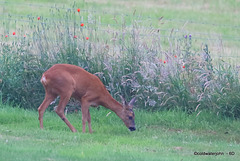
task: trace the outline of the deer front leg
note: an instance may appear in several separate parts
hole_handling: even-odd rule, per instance
[[[90,112],[88,108],[88,117],[87,122],[88,120],[89,133],[92,133],[91,120]]]
[[[89,132],[92,133],[91,123],[91,119],[89,109],[89,104],[87,103],[82,102],[82,106],[81,104],[82,108],[82,132],[85,133],[86,131],[86,122],[88,122]]]

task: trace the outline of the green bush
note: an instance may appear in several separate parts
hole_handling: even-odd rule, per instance
[[[103,82],[111,94],[118,100],[117,93],[125,96],[128,100],[134,96],[138,96],[137,107],[152,111],[178,108],[190,113],[208,110],[231,117],[240,117],[239,107],[240,103],[238,69],[222,61],[213,61],[207,45],[204,45],[203,50],[194,47],[193,37],[183,36],[179,39],[168,37],[169,45],[164,45],[161,35],[157,32],[142,30],[145,26],[141,26],[132,19],[132,27],[127,27],[123,24],[110,30],[104,26],[97,26],[96,20],[90,20],[82,27],[79,25],[83,22],[77,20],[82,18],[74,12],[66,11],[65,15],[63,14],[55,14],[51,11],[53,19],[41,18],[42,22],[38,22],[32,17],[30,22],[21,26],[30,28],[31,32],[24,38],[16,37],[12,36],[8,38],[1,36],[0,67],[0,91],[2,102],[10,101],[20,105],[25,108],[32,108],[36,109],[41,103],[44,97],[44,91],[40,82],[41,74],[54,64],[59,63],[63,63],[74,64],[82,67],[88,71],[97,75]],[[141,35],[147,31],[147,34]],[[89,36],[89,40],[85,39]]]

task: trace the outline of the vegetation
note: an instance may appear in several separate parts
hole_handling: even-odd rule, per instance
[[[179,111],[148,112],[135,109],[136,119],[137,131],[133,132],[129,132],[120,119],[113,113],[107,116],[109,110],[103,108],[97,109],[91,108],[92,122],[94,134],[81,134],[81,113],[68,114],[67,116],[79,132],[73,134],[60,118],[53,112],[46,112],[44,117],[44,130],[39,129],[38,115],[35,111],[22,109],[17,107],[13,108],[5,105],[0,105],[0,156],[2,160],[8,161],[57,160],[93,160],[102,161],[143,160],[162,160],[166,161],[179,160],[225,160],[234,161],[239,158],[240,150],[239,130],[240,126],[239,122],[224,118],[217,117],[213,114],[208,112],[202,112],[205,114],[199,116],[189,115],[183,112]],[[203,155],[194,155],[194,152],[201,152],[224,153],[224,155],[213,155],[209,156]]]
[[[17,0],[0,1],[0,131],[0,158],[5,161],[30,160],[148,160],[238,160],[240,152],[239,127],[240,110],[239,53],[239,14],[240,2],[233,0],[206,1],[202,0],[197,1],[185,0],[157,1],[153,0],[143,1],[132,0],[126,1],[81,1],[73,2],[69,0]],[[81,113],[67,114],[68,119],[77,129],[79,133],[71,133],[69,129],[64,123],[53,111],[54,104],[49,107],[44,116],[44,130],[39,129],[37,108],[44,99],[44,90],[40,82],[41,74],[55,63],[66,63],[78,65],[90,72],[95,74],[100,78],[114,98],[118,99],[118,94],[123,95],[128,101],[135,95],[138,99],[135,111],[137,131],[130,133],[116,115],[103,107],[97,109],[91,108],[93,134],[81,134]],[[214,153],[214,155],[199,155],[202,153]]]
[[[239,91],[240,87],[239,80],[239,70],[236,65],[227,63],[225,59],[213,59],[207,43],[203,42],[200,48],[196,36],[184,31],[178,32],[171,32],[167,39],[167,43],[161,28],[156,28],[155,20],[151,19],[151,25],[148,24],[149,20],[139,17],[135,13],[131,16],[123,15],[112,15],[116,22],[116,25],[107,25],[106,19],[110,20],[109,14],[103,14],[103,21],[97,16],[100,13],[82,9],[78,12],[76,2],[69,9],[56,6],[52,8],[42,8],[50,10],[41,15],[24,15],[18,20],[12,21],[12,14],[6,15],[2,21],[4,34],[1,39],[0,64],[1,81],[0,85],[2,102],[13,102],[25,108],[32,108],[36,109],[43,99],[44,95],[43,89],[39,81],[43,72],[55,63],[66,63],[78,65],[99,76],[108,89],[114,97],[119,93],[129,99],[135,94],[138,98],[138,106],[143,109],[154,111],[169,109],[181,109],[189,113],[200,112],[205,109],[226,116],[240,118],[240,96]]]

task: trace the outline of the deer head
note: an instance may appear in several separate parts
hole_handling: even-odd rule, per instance
[[[132,99],[128,104],[125,100],[122,96],[121,96],[123,108],[121,115],[121,117],[120,117],[123,121],[127,127],[130,131],[134,131],[136,130],[135,123],[135,115],[133,111],[133,106],[136,100],[136,97],[132,98]]]

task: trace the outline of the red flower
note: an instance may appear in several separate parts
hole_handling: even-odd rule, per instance
[[[40,17],[36,18],[39,20],[40,20]]]
[[[26,36],[27,35],[22,36],[25,38]]]
[[[13,32],[13,36],[14,35],[17,33]]]
[[[176,54],[174,57],[177,58]]]
[[[164,65],[166,62],[167,61],[164,61]]]
[[[82,28],[84,25],[84,23],[81,23]]]
[[[75,38],[77,38],[76,34],[74,37]]]
[[[7,38],[8,36],[9,35],[4,36]]]
[[[86,37],[86,40],[89,40],[89,37]]]
[[[185,66],[182,67],[185,68]]]
[[[78,7],[77,11],[80,12],[80,9]]]

